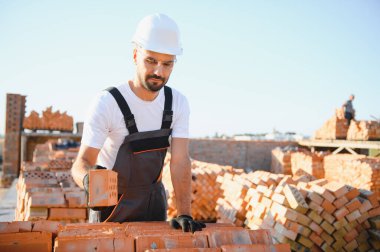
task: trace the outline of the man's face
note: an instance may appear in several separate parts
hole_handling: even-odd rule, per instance
[[[349,99],[352,101],[354,100],[354,96],[352,94]]]
[[[168,81],[174,65],[176,58],[174,55],[171,55],[159,53],[142,49],[143,48],[138,48],[134,50],[134,59],[137,66],[137,76],[140,82],[146,90],[153,92],[159,91]]]

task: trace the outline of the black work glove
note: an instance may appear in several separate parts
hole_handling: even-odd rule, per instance
[[[172,228],[178,229],[182,228],[183,232],[189,232],[189,231],[193,233],[196,231],[201,231],[203,227],[204,229],[206,226],[204,223],[196,221],[194,221],[192,217],[187,215],[181,215],[177,217],[170,220],[170,224]]]
[[[88,198],[89,190],[88,192],[89,188],[89,174],[87,173],[83,178],[83,187],[86,193],[87,198]]]

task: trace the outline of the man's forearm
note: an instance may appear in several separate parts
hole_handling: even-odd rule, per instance
[[[191,215],[191,164],[189,158],[185,161],[180,163],[171,163],[170,167],[173,186],[176,200],[176,204],[178,215]]]

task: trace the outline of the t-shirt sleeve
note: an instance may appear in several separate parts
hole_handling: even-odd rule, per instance
[[[104,92],[102,92],[93,100],[88,111],[87,117],[84,123],[83,133],[81,143],[90,147],[101,149],[110,131],[110,124],[111,126],[110,120],[112,112],[108,102],[107,104],[107,94]]]
[[[189,121],[190,111],[189,104],[186,98],[186,97],[181,95],[179,98],[180,98],[178,102],[178,111],[173,110],[173,114],[177,112],[177,115],[174,115],[173,121],[172,136],[172,137],[185,138],[189,138]]]

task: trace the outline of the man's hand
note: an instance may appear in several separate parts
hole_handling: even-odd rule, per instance
[[[196,231],[201,231],[203,227],[204,229],[206,226],[204,223],[196,221],[194,221],[192,217],[187,215],[181,215],[176,218],[173,218],[170,222],[171,227],[178,229],[182,228],[183,232],[187,232],[191,231],[193,233]]]
[[[86,193],[86,194],[88,198],[89,190],[89,174],[87,173],[83,178],[83,187]]]

